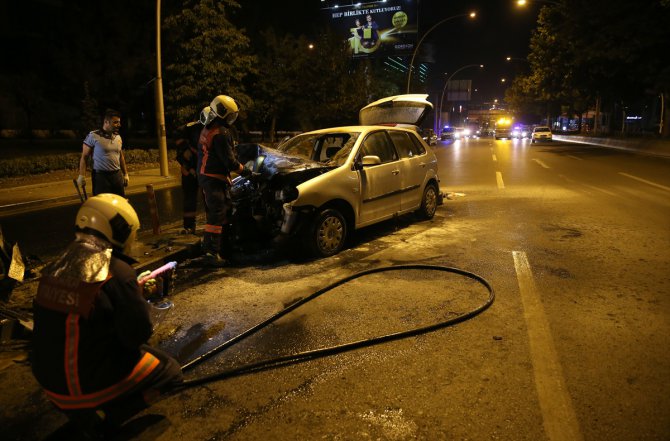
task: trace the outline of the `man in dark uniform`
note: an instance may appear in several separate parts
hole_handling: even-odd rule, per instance
[[[183,198],[183,233],[187,233],[194,234],[196,230],[196,217],[198,194],[199,187],[197,175],[197,147],[200,135],[203,125],[210,110],[209,106],[202,109],[199,121],[193,121],[181,126],[178,130],[178,138],[176,142],[177,152],[177,160],[181,166],[181,179]]]
[[[147,301],[143,298],[134,270],[129,263],[133,260],[126,255],[134,240],[139,224],[138,216],[126,199],[114,194],[101,194],[90,198],[80,206],[76,221],[76,238],[61,255],[43,269],[34,304],[34,323],[32,365],[33,373],[49,399],[88,435],[98,434],[102,430],[119,428],[123,421],[145,408],[162,394],[182,383],[181,367],[171,356],[146,344],[153,331]]]
[[[200,135],[198,146],[198,181],[204,192],[207,222],[205,226],[203,241],[203,248],[205,263],[212,266],[223,266],[226,262],[220,257],[222,231],[227,222],[228,212],[231,208],[230,188],[231,184],[231,172],[236,172],[246,176],[250,173],[236,158],[231,127],[238,115],[239,109],[233,98],[225,95],[219,95],[210,103],[210,111],[205,121],[205,126]]]
[[[129,177],[122,149],[122,141],[119,131],[121,124],[120,112],[108,108],[104,116],[102,129],[92,131],[88,134],[83,143],[79,166],[79,175],[76,181],[80,187],[85,186],[85,177],[88,156],[92,156],[91,175],[93,190],[93,195],[104,193],[113,193],[125,197],[125,188],[129,183]]]

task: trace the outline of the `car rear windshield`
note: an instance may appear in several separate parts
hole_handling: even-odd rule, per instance
[[[303,158],[336,166],[342,165],[346,160],[361,132],[333,132],[331,133],[310,133],[298,135],[282,144],[278,149],[287,154]]]

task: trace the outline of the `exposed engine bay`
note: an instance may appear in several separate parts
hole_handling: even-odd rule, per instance
[[[284,204],[296,199],[299,193],[296,187],[300,184],[334,168],[334,165],[329,165],[301,157],[288,155],[280,151],[257,144],[239,144],[236,148],[239,161],[253,171],[252,175],[247,178],[240,176],[234,178],[231,193],[233,208],[231,222],[231,241],[237,245],[247,242],[272,241],[282,235],[290,237],[298,233],[300,224],[292,225],[287,230],[284,208]]]

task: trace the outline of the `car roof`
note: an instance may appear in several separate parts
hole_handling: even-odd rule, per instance
[[[332,133],[335,132],[341,133],[352,132],[368,132],[376,130],[380,130],[384,129],[389,130],[398,130],[416,133],[416,131],[411,128],[407,127],[398,127],[383,125],[358,125],[356,126],[347,126],[335,127],[320,129],[302,133],[299,135],[310,134]]]

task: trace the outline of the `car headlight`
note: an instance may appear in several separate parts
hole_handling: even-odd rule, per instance
[[[298,198],[299,192],[297,188],[293,187],[285,187],[275,192],[275,199],[284,202],[289,202],[294,200]]]

